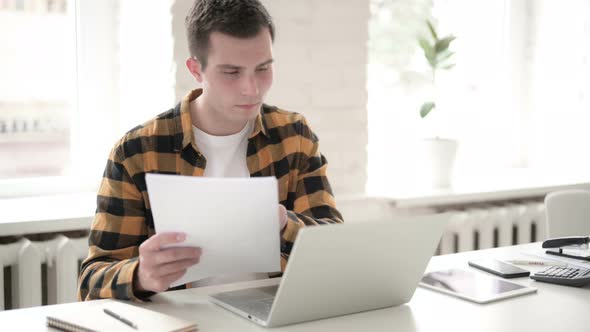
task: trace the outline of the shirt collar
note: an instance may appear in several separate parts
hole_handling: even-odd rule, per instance
[[[248,139],[250,139],[261,133],[268,137],[267,129],[265,124],[263,120],[262,111],[263,108],[268,107],[264,104],[263,103],[261,110],[257,116],[254,122],[254,127],[252,132]]]
[[[190,110],[190,103],[202,94],[202,89],[196,89],[189,92],[182,100],[180,104],[180,128],[179,132],[182,132],[183,137],[182,144],[182,149],[191,143],[196,150],[196,145],[194,141],[192,127],[192,122]],[[261,133],[268,137],[267,131],[261,111],[257,116],[254,122],[254,127],[248,139],[250,139]],[[268,107],[263,103],[262,108]]]

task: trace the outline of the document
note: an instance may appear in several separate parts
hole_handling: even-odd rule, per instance
[[[146,174],[147,189],[156,232],[183,232],[187,234],[187,240],[177,246],[193,246],[202,248],[202,255],[199,263],[188,269],[185,276],[173,283],[172,287],[209,277],[231,274],[280,271],[280,237],[278,209],[278,185],[275,177],[244,178],[215,178],[153,174]]]

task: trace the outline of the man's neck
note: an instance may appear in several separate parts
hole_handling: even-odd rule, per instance
[[[241,131],[246,126],[247,121],[241,123],[229,121],[228,119],[222,117],[208,106],[203,95],[190,102],[190,109],[192,124],[199,129],[208,134],[216,136],[226,136],[235,134]]]

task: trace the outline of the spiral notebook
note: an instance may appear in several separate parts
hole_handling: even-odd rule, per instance
[[[47,326],[57,329],[61,331],[84,332],[118,331],[143,332],[157,331],[182,332],[197,331],[197,324],[192,322],[169,315],[112,300],[112,301],[99,302],[95,304],[86,303],[78,308],[66,311],[50,314],[47,318]]]

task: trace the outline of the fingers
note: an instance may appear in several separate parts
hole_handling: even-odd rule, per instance
[[[286,215],[287,213],[287,209],[281,204],[279,204],[279,215]]]
[[[199,262],[202,251],[200,248],[192,247],[176,247],[162,248],[169,245],[183,242],[186,238],[185,233],[158,233],[141,244],[139,250],[139,264],[137,270],[137,288],[147,290],[158,292],[164,291],[168,289],[171,283],[177,280],[183,276],[188,268]]]
[[[146,283],[147,287],[142,287],[145,289],[151,291],[158,292],[162,292],[167,290],[173,282],[184,276],[187,270],[183,269],[174,273],[164,276],[157,278],[149,279]]]
[[[169,263],[184,260],[192,260],[200,258],[202,252],[200,248],[190,247],[171,247],[173,248],[168,248],[152,253],[150,257],[146,257],[147,263],[157,265]]]
[[[160,280],[160,288],[156,291],[161,292],[167,290],[172,283],[177,280],[184,276],[185,272],[186,274],[186,269],[174,273],[166,276],[161,279]]]
[[[140,253],[142,249],[145,251],[158,251],[163,247],[168,245],[175,244],[183,242],[186,238],[186,234],[177,232],[170,232],[166,233],[159,233],[151,237],[145,241],[140,245]]]
[[[166,277],[173,274],[176,274],[182,271],[185,271],[190,267],[198,263],[200,259],[187,259],[166,264],[161,265],[155,273],[157,277]]]
[[[169,288],[170,284],[184,275],[187,269],[199,262],[201,254],[200,248],[184,247],[186,248],[169,248],[165,249],[160,252],[149,252],[152,256],[140,253],[139,262],[137,273],[138,279],[137,281],[140,288],[147,290],[158,292],[164,291]],[[161,258],[154,259],[154,255]],[[156,263],[157,260],[164,263]]]
[[[281,230],[286,226],[288,219],[287,213],[287,209],[281,204],[279,204],[279,220],[280,230]]]

